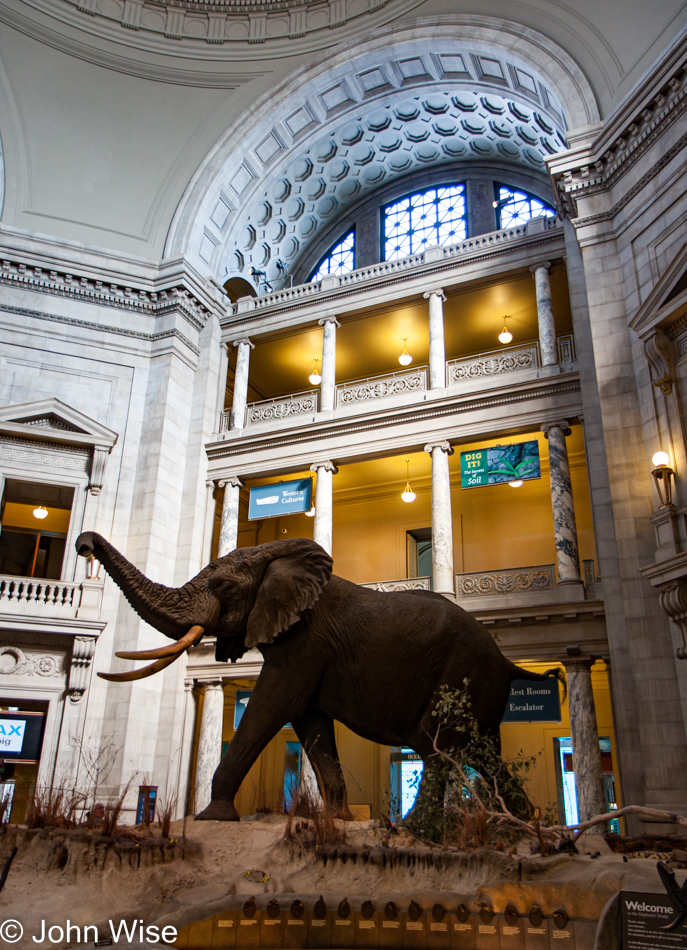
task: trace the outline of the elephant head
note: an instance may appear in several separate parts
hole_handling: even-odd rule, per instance
[[[128,681],[152,675],[170,664],[205,634],[217,637],[216,659],[224,661],[237,659],[254,646],[271,643],[277,635],[289,629],[305,611],[313,607],[331,577],[332,559],[316,542],[304,538],[266,543],[255,547],[239,549],[212,562],[197,575],[180,588],[170,588],[150,580],[103,538],[94,532],[84,532],[76,541],[77,552],[84,557],[93,556],[101,562],[139,616],[176,643],[152,651],[116,652],[117,657],[128,659],[155,660],[147,667],[126,673],[97,675],[112,681]]]

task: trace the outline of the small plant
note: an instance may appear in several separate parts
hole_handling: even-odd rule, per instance
[[[346,839],[345,833],[336,823],[334,806],[328,801],[326,796],[320,797],[318,791],[301,778],[299,786],[290,793],[291,803],[287,813],[287,820],[285,832],[285,838],[298,844],[304,851],[327,844],[343,843]]]
[[[158,822],[161,835],[164,839],[169,837],[170,829],[173,816],[176,811],[178,802],[178,793],[175,791],[167,793],[165,797],[160,803],[158,810]]]
[[[83,807],[85,796],[81,792],[69,791],[62,787],[51,785],[49,786],[37,786],[30,798],[26,818],[26,823],[29,828],[44,828],[49,827],[72,828],[77,825],[76,813]]]
[[[469,849],[490,846],[503,850],[515,840],[517,830],[507,821],[501,821],[498,816],[513,815],[526,822],[534,816],[534,810],[525,791],[524,780],[537,759],[520,756],[508,762],[501,759],[498,738],[481,734],[470,705],[469,682],[465,680],[463,690],[451,690],[442,686],[432,715],[437,719],[433,741],[435,753],[428,763],[421,778],[422,787],[412,811],[406,820],[409,830],[419,838],[446,847]],[[447,748],[444,740],[439,749],[439,735],[455,734],[456,744]]]

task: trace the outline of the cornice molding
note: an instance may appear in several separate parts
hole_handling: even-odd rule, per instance
[[[139,281],[130,281],[126,274],[121,282],[113,283],[111,276],[103,275],[103,279],[99,279],[90,274],[78,273],[77,269],[69,267],[56,268],[23,263],[19,258],[12,259],[9,255],[3,255],[0,265],[0,284],[118,309],[130,311],[152,317],[159,317],[174,311],[179,312],[195,331],[200,332],[211,315],[210,305],[187,287],[182,280],[171,280],[159,279],[145,284]]]
[[[562,214],[572,219],[576,228],[611,220],[687,145],[687,134],[681,137],[660,158],[608,211],[583,217],[577,217],[577,200],[610,191],[649,151],[687,111],[687,59],[680,57],[667,74],[663,72],[650,96],[635,96],[619,116],[594,139],[546,161]]]

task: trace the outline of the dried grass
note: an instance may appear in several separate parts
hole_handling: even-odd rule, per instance
[[[26,823],[29,828],[41,828],[50,827],[73,828],[78,824],[76,814],[83,806],[86,796],[80,792],[54,786],[37,786],[30,799],[27,811]]]
[[[314,847],[330,844],[345,843],[346,833],[335,818],[336,808],[327,798],[326,794],[322,797],[306,783],[302,781],[291,797],[292,801],[287,816],[285,839],[293,842],[304,850],[310,850]]]

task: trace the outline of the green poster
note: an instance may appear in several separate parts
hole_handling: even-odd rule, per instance
[[[461,488],[469,488],[520,480],[535,479],[541,477],[538,442],[535,440],[526,442],[507,445],[501,445],[461,453]]]

